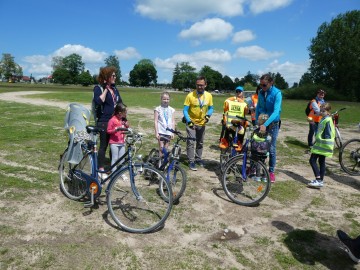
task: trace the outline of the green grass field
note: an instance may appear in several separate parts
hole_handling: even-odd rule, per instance
[[[69,200],[60,194],[57,167],[60,155],[65,149],[68,138],[63,128],[66,108],[32,106],[33,105],[0,100],[0,213],[2,217],[0,224],[0,269],[232,269],[230,260],[246,269],[354,269],[349,261],[337,248],[333,235],[338,225],[344,225],[352,236],[360,234],[360,225],[357,213],[359,206],[359,185],[354,179],[342,174],[343,186],[348,185],[350,190],[323,189],[319,194],[305,188],[302,175],[290,175],[273,185],[269,197],[273,205],[264,202],[260,207],[248,208],[236,205],[224,200],[222,209],[218,209],[216,191],[211,189],[212,182],[218,180],[190,177],[184,200],[174,207],[165,229],[153,234],[143,235],[126,234],[110,226],[105,212],[101,212],[106,206],[89,212],[85,211],[81,203]],[[92,87],[0,83],[0,93],[20,91],[47,91],[28,98],[42,98],[55,101],[76,102],[91,105]],[[151,109],[160,104],[160,89],[119,88],[123,99],[129,107],[139,107]],[[287,136],[278,147],[282,167],[295,166],[306,163],[304,155],[305,144],[303,138]],[[307,100],[283,100],[282,121],[300,122],[307,129],[304,111]],[[341,113],[339,126],[344,127],[358,127],[360,111],[359,103],[331,102],[334,109],[348,108]],[[270,226],[270,233],[264,234],[260,230],[252,234],[244,234],[242,238],[228,241],[213,240],[219,230],[230,225],[251,230]],[[136,128],[140,125],[147,131],[152,130],[153,122],[141,114],[129,114],[130,124]],[[210,122],[207,130],[206,143],[213,144],[219,136],[220,123]],[[186,93],[171,93],[171,104],[180,114]],[[141,152],[145,154],[156,145],[153,134],[145,135]],[[220,114],[226,95],[213,95],[215,111]],[[38,213],[47,209],[46,214],[56,211],[58,220],[48,225],[46,218],[51,220],[51,215],[43,217]],[[287,221],[297,227],[287,233],[279,233],[276,227],[286,230]],[[205,201],[209,204],[203,206],[209,212],[209,217],[203,212],[197,212],[199,205]],[[37,235],[29,235],[34,229],[30,226],[43,226]],[[295,216],[282,214],[288,209],[301,213]],[[340,207],[337,216],[332,216],[333,207]],[[339,173],[340,168],[330,168],[332,175]],[[91,223],[94,219],[98,220],[96,228]],[[37,216],[36,222],[31,218],[36,212]],[[227,258],[227,266],[223,266],[223,259]],[[232,214],[232,219],[227,219],[226,214]],[[167,241],[171,236],[176,242]],[[79,229],[74,233],[70,233],[74,228]],[[189,241],[182,247],[182,241]],[[192,217],[188,213],[198,213]],[[273,220],[271,224],[263,220]],[[242,215],[249,216],[245,221]],[[178,241],[177,236],[184,238]]]

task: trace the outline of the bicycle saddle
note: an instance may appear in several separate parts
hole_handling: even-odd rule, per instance
[[[95,126],[86,126],[86,129],[88,133],[98,133],[104,131],[103,129]]]

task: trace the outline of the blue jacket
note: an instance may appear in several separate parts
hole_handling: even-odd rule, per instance
[[[280,120],[281,109],[282,101],[282,94],[280,90],[274,86],[271,86],[267,91],[267,95],[265,99],[265,93],[262,89],[259,91],[258,98],[258,102],[256,108],[256,120],[260,114],[268,114],[269,116],[268,120],[264,123],[264,126],[268,126],[273,122],[281,121]]]

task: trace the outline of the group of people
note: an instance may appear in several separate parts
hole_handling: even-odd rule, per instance
[[[100,68],[98,79],[99,84],[94,87],[94,94],[93,101],[96,106],[96,124],[104,130],[100,134],[100,145],[98,153],[98,160],[99,170],[104,170],[106,149],[110,143],[111,163],[112,165],[125,151],[124,141],[125,135],[121,128],[130,126],[126,117],[127,111],[120,94],[115,85],[116,75],[116,69],[113,67]],[[223,144],[231,131],[230,127],[232,119],[237,115],[244,116],[250,112],[254,125],[260,114],[264,114],[268,115],[268,119],[259,127],[261,132],[268,132],[272,139],[269,154],[269,169],[271,182],[275,182],[276,148],[276,144],[279,128],[282,98],[281,91],[273,85],[273,79],[269,74],[265,74],[260,79],[260,84],[256,92],[252,97],[252,104],[250,107],[244,100],[243,87],[239,86],[235,89],[235,96],[227,99],[224,103],[224,117],[222,122],[224,127],[225,134]],[[214,111],[213,99],[211,93],[205,90],[207,86],[207,82],[205,76],[199,76],[196,80],[196,89],[187,95],[184,102],[183,113],[183,120],[186,125],[186,131],[188,136],[196,139],[195,141],[187,141],[186,150],[190,169],[196,171],[198,166],[203,167],[204,163],[202,156],[206,125],[209,121]],[[161,95],[161,104],[154,109],[154,124],[155,136],[158,141],[160,151],[165,146],[166,148],[173,135],[167,128],[175,129],[175,120],[174,116],[175,110],[169,105],[170,99],[170,94],[164,91]],[[244,124],[237,149],[240,150],[246,125]],[[223,147],[221,143],[219,147]]]
[[[220,141],[220,148],[228,147],[231,121],[236,115],[243,116],[250,113],[253,125],[258,124],[260,132],[267,133],[272,137],[269,153],[269,165],[270,181],[275,183],[276,149],[276,143],[279,131],[282,100],[282,93],[274,84],[273,78],[268,73],[260,77],[260,83],[255,93],[251,98],[251,104],[245,101],[243,87],[239,86],[235,88],[235,96],[227,99],[224,103],[222,124],[224,134]],[[94,94],[93,101],[96,106],[96,125],[102,129],[100,133],[100,145],[98,153],[98,160],[99,170],[104,170],[106,149],[110,143],[112,165],[125,151],[125,135],[121,128],[126,128],[130,125],[127,119],[127,109],[115,85],[116,75],[116,67],[105,67],[100,69],[98,80],[99,84],[94,87]],[[309,161],[316,179],[312,181],[307,186],[318,188],[323,186],[325,170],[325,158],[332,156],[334,147],[335,131],[331,116],[331,105],[324,101],[325,91],[320,89],[310,106],[308,144],[311,154]],[[188,140],[186,149],[190,169],[196,171],[198,166],[204,167],[204,162],[202,158],[206,124],[208,123],[214,111],[212,95],[206,90],[207,82],[205,77],[201,76],[196,79],[196,89],[186,96],[183,109],[183,120],[186,125],[186,130],[188,137],[196,138],[196,142]],[[154,109],[154,124],[155,136],[158,141],[160,153],[163,146],[167,147],[174,135],[166,128],[175,129],[174,109],[170,105],[170,94],[164,91],[161,95],[161,104]],[[354,261],[359,262],[360,258],[360,237],[353,239],[349,237],[342,231],[338,231],[338,238],[348,247],[348,252]],[[246,128],[245,122],[242,131],[238,132],[240,139],[236,149],[240,151],[244,132]],[[259,115],[268,116],[259,122]],[[312,141],[315,134],[315,142]]]
[[[276,144],[279,131],[282,100],[282,93],[274,84],[273,79],[269,74],[265,74],[260,77],[260,83],[256,91],[251,97],[251,102],[245,100],[243,86],[236,87],[234,96],[225,100],[223,109],[222,130],[223,135],[220,139],[220,148],[226,148],[230,145],[229,135],[234,132],[231,128],[231,121],[238,116],[243,117],[250,113],[253,125],[258,123],[259,115],[267,115],[267,119],[258,127],[261,133],[268,133],[272,139],[269,151],[269,167],[270,181],[275,183],[276,151]],[[93,100],[96,105],[96,124],[104,130],[100,133],[100,145],[98,153],[98,160],[99,170],[104,170],[105,160],[105,155],[108,145],[110,146],[112,164],[125,153],[124,139],[125,135],[121,128],[130,126],[127,117],[127,109],[115,85],[116,77],[116,67],[105,67],[100,69],[98,80],[99,84],[94,87],[94,95]],[[323,188],[325,169],[325,158],[332,156],[334,146],[335,130],[330,116],[331,105],[324,101],[325,90],[320,89],[315,98],[311,101],[310,112],[308,117],[309,125],[308,143],[311,153],[309,161],[314,173],[315,179],[309,182],[308,187]],[[196,171],[198,166],[203,167],[204,163],[202,156],[206,125],[209,121],[214,111],[212,94],[205,90],[207,86],[207,82],[205,76],[199,76],[196,80],[196,89],[186,95],[183,110],[183,120],[186,125],[187,136],[197,139],[193,141],[188,140],[186,150],[190,169]],[[174,135],[166,128],[175,129],[175,110],[169,104],[171,95],[165,91],[161,95],[161,104],[154,109],[154,124],[155,136],[158,141],[160,153],[163,146],[167,147],[169,141]],[[244,120],[239,131],[239,137],[236,150],[241,150],[247,124]],[[314,144],[313,140],[314,134],[316,139]]]

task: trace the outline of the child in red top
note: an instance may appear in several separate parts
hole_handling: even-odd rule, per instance
[[[129,128],[129,123],[126,118],[127,114],[127,110],[125,104],[120,103],[115,106],[113,115],[109,121],[107,128],[107,132],[110,136],[109,143],[111,151],[112,156],[111,161],[112,166],[125,152],[125,131],[119,131],[119,128]],[[116,170],[116,166],[113,170],[114,171]],[[120,165],[123,161],[119,163]]]

